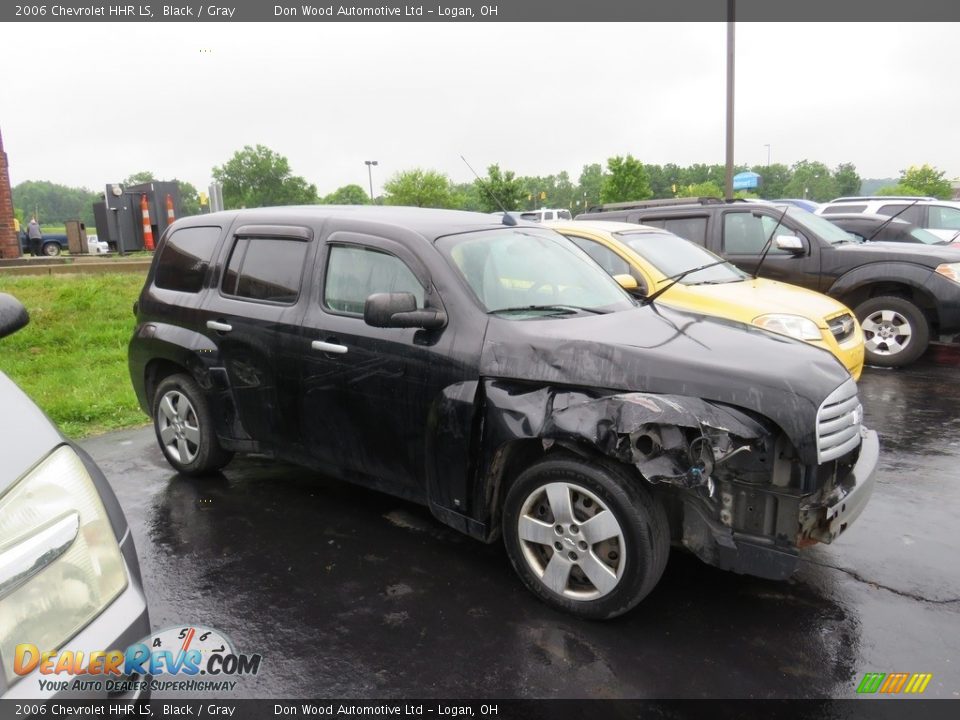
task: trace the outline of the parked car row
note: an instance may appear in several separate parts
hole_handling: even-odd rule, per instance
[[[545,602],[584,617],[609,618],[628,611],[653,589],[665,568],[671,545],[683,546],[710,565],[778,580],[795,570],[802,547],[839,538],[862,511],[873,489],[878,458],[877,434],[862,427],[862,410],[851,371],[859,373],[855,322],[847,309],[829,299],[750,279],[730,264],[665,232],[624,225],[564,223],[563,232],[503,216],[415,208],[318,206],[230,211],[179,220],[164,233],[136,307],[137,323],[128,349],[132,384],[167,460],[180,473],[203,475],[223,468],[237,451],[264,453],[425,504],[439,520],[482,542],[503,539],[511,562],[525,585]],[[783,303],[725,319],[703,309],[764,288],[783,297]],[[669,243],[683,257],[658,252],[654,238]]]
[[[824,293],[852,308],[863,329],[867,364],[898,367],[914,362],[925,350],[932,336],[960,332],[960,249],[923,243],[889,242],[859,242],[849,233],[827,220],[831,215],[815,215],[794,206],[764,202],[676,199],[594,206],[576,220],[617,220],[661,227],[709,249],[746,272]]]

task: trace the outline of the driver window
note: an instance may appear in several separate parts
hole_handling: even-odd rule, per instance
[[[408,266],[396,256],[369,248],[353,246],[332,246],[329,253],[324,286],[324,305],[331,310],[362,315],[367,297],[375,293],[408,292],[415,294],[418,309],[424,308],[424,289]]]
[[[728,254],[738,254],[759,255],[775,227],[777,235],[795,236],[797,234],[781,223],[777,228],[778,218],[767,216],[758,217],[749,212],[731,212],[724,215],[723,234],[723,242],[724,252]],[[787,251],[781,250],[772,244],[769,250],[769,254],[788,254]]]

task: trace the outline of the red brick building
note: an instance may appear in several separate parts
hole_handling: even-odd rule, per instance
[[[7,155],[3,148],[2,135],[0,135],[0,258],[12,258],[20,256],[20,245],[14,227],[14,214],[11,187],[9,177]]]

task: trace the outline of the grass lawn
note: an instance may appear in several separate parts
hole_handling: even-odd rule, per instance
[[[0,291],[14,295],[25,305],[30,315],[30,325],[0,341],[0,369],[15,381],[59,426],[66,435],[77,438],[109,430],[146,423],[148,419],[137,405],[127,369],[127,347],[135,322],[131,307],[142,287],[145,275],[140,273],[123,274],[0,277]]]

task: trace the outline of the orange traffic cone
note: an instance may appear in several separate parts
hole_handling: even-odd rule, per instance
[[[146,194],[141,194],[141,201],[140,205],[143,221],[143,236],[145,249],[149,251],[154,251],[155,247],[150,219],[148,203]]]
[[[174,206],[171,195],[167,193],[166,198],[166,203],[167,223],[172,224],[175,220]]]

